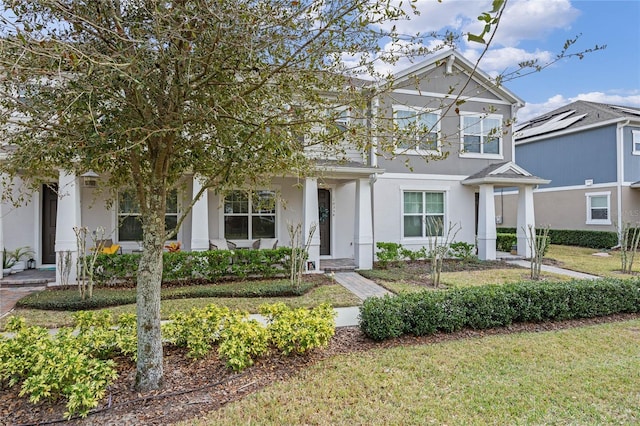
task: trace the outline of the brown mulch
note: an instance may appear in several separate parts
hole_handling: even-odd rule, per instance
[[[174,348],[166,348],[164,359],[164,385],[161,390],[142,394],[134,391],[135,365],[125,359],[118,360],[120,376],[110,387],[104,400],[87,418],[70,420],[69,424],[96,425],[163,425],[204,416],[208,412],[216,410],[230,402],[238,400],[273,383],[290,377],[305,368],[322,360],[336,355],[396,346],[434,344],[447,341],[521,332],[541,332],[639,318],[640,314],[623,314],[597,318],[556,322],[517,324],[506,327],[487,330],[468,330],[447,334],[443,333],[422,337],[407,336],[382,342],[375,342],[365,337],[357,327],[338,328],[328,348],[314,351],[306,356],[276,356],[263,358],[243,373],[237,374],[227,369],[214,353],[202,361],[192,361],[186,358],[184,351]],[[31,404],[26,397],[18,397],[19,387],[0,389],[0,425],[30,424],[51,424],[64,422],[63,414],[65,410],[63,402]]]

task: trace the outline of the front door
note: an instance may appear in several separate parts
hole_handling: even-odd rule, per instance
[[[318,198],[319,220],[320,246],[320,255],[331,255],[331,238],[330,240],[331,232],[331,192],[326,189],[318,189]]]
[[[42,258],[41,260],[42,264],[56,264],[55,242],[56,234],[57,206],[57,202],[58,198],[56,185],[43,185],[42,196]]]

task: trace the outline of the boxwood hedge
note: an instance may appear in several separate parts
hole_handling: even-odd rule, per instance
[[[360,310],[360,327],[366,335],[375,340],[382,340],[406,334],[427,335],[437,331],[452,332],[463,328],[484,329],[522,322],[535,322],[595,317],[620,313],[640,313],[640,279],[619,279],[607,278],[595,280],[575,280],[563,282],[526,282],[511,284],[461,288],[447,291],[429,291],[366,299]]]
[[[616,232],[604,231],[576,230],[572,230],[550,229],[548,235],[552,244],[575,246],[601,249],[615,247],[618,243],[618,236]],[[516,228],[504,228],[498,228],[498,233],[510,234],[508,233],[516,234]]]

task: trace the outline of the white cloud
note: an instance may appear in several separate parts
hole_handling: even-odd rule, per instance
[[[600,92],[581,93],[573,97],[566,98],[562,95],[558,94],[550,98],[545,102],[536,104],[528,104],[517,112],[518,122],[522,123],[532,118],[539,116],[570,103],[579,100],[634,107],[640,107],[640,90],[630,91],[626,93],[616,90],[608,93]]]
[[[493,77],[505,73],[505,71],[518,69],[518,64],[526,61],[537,60],[542,65],[549,63],[554,59],[554,53],[547,51],[543,51],[537,50],[533,52],[529,52],[523,49],[512,47],[506,47],[488,50],[481,60],[480,68],[485,72]],[[461,53],[468,59],[473,62],[477,61],[481,52],[474,49],[467,49]]]

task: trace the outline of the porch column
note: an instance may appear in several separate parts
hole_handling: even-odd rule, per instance
[[[308,263],[309,266],[308,271],[318,271],[320,268],[320,233],[317,227],[319,224],[318,197],[317,178],[306,178],[303,187],[303,231],[302,240],[306,241],[313,225],[315,225],[316,229],[312,237],[308,252],[308,262],[312,262],[312,264]]]
[[[205,251],[209,249],[209,226],[208,203],[208,190],[205,190],[193,206],[191,214],[192,219],[191,238],[191,251]],[[193,190],[192,192],[194,199],[202,188],[202,182],[200,176],[193,176]]]
[[[479,188],[478,228],[478,255],[481,260],[496,260],[496,234],[495,211],[494,188],[492,184],[481,184]]]
[[[532,229],[535,236],[535,218],[533,192],[533,185],[519,186],[517,216],[517,227],[516,231],[517,237],[517,254],[529,258],[533,255],[529,244],[530,242],[529,226],[533,227]]]
[[[373,265],[373,233],[372,214],[371,191],[371,184],[369,178],[356,179],[356,198],[355,219],[354,252],[356,265],[360,269],[372,269]]]
[[[63,284],[62,279],[59,259],[66,252],[70,253],[71,264],[68,283],[76,283],[76,265],[78,254],[76,236],[73,228],[81,225],[80,185],[75,174],[60,170],[59,175],[57,212],[56,223],[56,233],[55,246],[56,258],[58,265],[56,268],[56,284]]]

